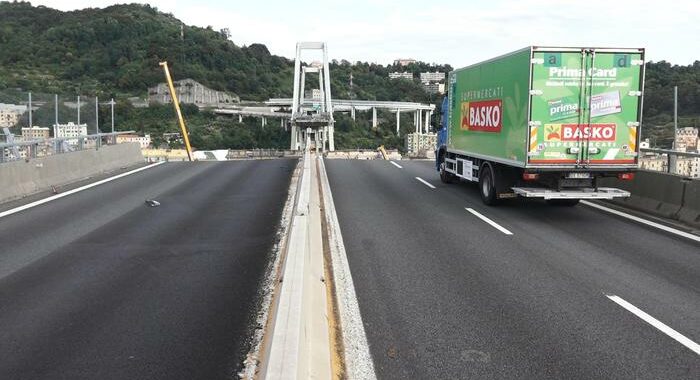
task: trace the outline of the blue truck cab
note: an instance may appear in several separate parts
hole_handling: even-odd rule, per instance
[[[448,121],[449,103],[448,96],[444,96],[441,108],[441,115],[440,128],[437,133],[437,141],[435,155],[435,160],[436,170],[440,172],[440,165],[442,161],[442,157],[445,153],[447,148],[448,130]]]

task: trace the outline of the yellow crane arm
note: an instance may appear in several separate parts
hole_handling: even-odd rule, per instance
[[[179,104],[179,100],[178,100],[171,76],[169,70],[167,62],[160,62],[159,65],[163,67],[166,79],[169,89],[171,96],[172,102],[174,106],[178,119],[178,120],[186,147],[187,154],[190,162],[193,160],[192,151],[189,140],[188,132],[185,123]]]

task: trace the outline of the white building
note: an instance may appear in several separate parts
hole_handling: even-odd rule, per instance
[[[420,81],[424,83],[429,82],[440,82],[445,80],[446,76],[447,75],[443,72],[439,72],[435,71],[437,72],[426,72],[420,73]]]
[[[389,78],[392,79],[405,79],[412,80],[413,78],[413,74],[409,72],[391,72],[393,73],[389,73]]]
[[[14,110],[5,109],[7,110],[0,110],[0,128],[5,127],[13,127],[19,121],[20,113]]]
[[[426,92],[431,94],[438,93],[444,93],[444,82],[447,75],[443,72],[426,72],[420,73],[420,80]]]
[[[444,84],[440,83],[423,83],[423,86],[426,92],[430,94],[441,93],[445,92],[444,91]]]
[[[394,65],[406,66],[413,63],[417,63],[415,59],[407,58],[408,59],[403,58],[399,58],[399,59],[394,60]]]
[[[87,135],[87,124],[77,124],[70,122],[66,124],[53,124],[54,129],[55,137],[60,138],[67,138],[78,137]],[[66,141],[68,145],[75,147],[79,145],[79,139],[70,139]],[[89,140],[85,139],[84,143]]]
[[[652,171],[665,172],[667,171],[668,160],[667,156],[663,155],[664,156],[658,156],[653,154],[650,156],[641,156],[639,160],[639,164],[641,169]]]
[[[429,133],[425,134],[421,133],[412,133],[406,135],[405,141],[407,154],[410,157],[419,157],[434,158],[434,153],[437,142],[437,135],[434,133]]]
[[[56,137],[61,138],[85,136],[87,136],[87,124],[76,124],[72,122],[68,122],[67,124],[54,124],[53,126],[56,133]]]
[[[21,132],[23,141],[38,140],[45,140],[50,138],[50,129],[47,127],[32,126],[31,128],[27,127],[22,127]]]
[[[117,135],[116,140],[117,143],[129,143],[134,142],[139,143],[141,149],[146,149],[150,147],[151,143],[151,138],[149,134],[143,135],[145,136],[141,136],[134,134],[124,134],[122,135]]]
[[[675,143],[674,147],[678,150],[689,151],[698,151],[698,137],[699,133],[697,128],[689,127],[679,128],[676,132],[675,139]]]
[[[700,178],[700,157],[678,157],[676,161],[676,174],[688,177],[695,178]]]

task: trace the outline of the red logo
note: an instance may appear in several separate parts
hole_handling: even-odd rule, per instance
[[[462,112],[461,129],[465,130],[491,132],[500,132],[502,128],[502,101],[499,99],[493,100],[469,102],[463,102],[461,108]]]
[[[580,139],[584,139],[592,141],[616,141],[616,124],[594,124],[588,125],[566,124],[562,124],[561,133],[561,141],[576,141]]]

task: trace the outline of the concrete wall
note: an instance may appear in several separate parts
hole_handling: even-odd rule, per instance
[[[61,154],[33,159],[28,162],[22,160],[0,164],[0,202],[6,201],[47,190],[54,186],[63,185],[106,172],[144,162],[142,154],[138,143],[126,143],[117,145],[103,146],[98,151],[94,149]]]
[[[700,180],[687,178],[666,173],[643,171],[637,171],[634,181],[621,181],[615,178],[607,178],[600,181],[600,186],[621,188],[631,192],[632,196],[628,198],[621,198],[617,199],[611,202],[657,216],[677,220],[700,229]]]

